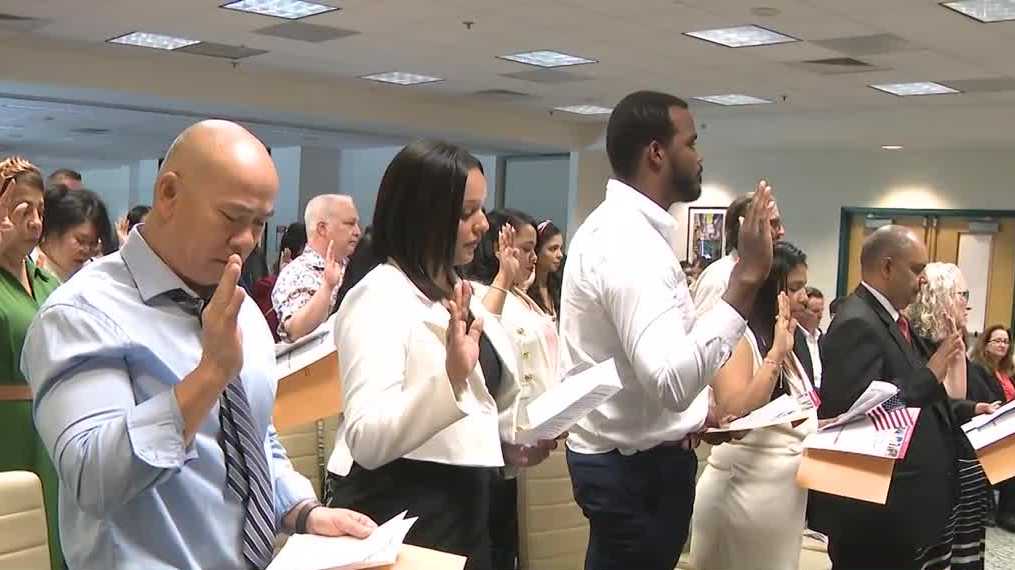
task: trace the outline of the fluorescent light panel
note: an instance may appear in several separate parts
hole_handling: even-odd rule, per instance
[[[169,51],[196,44],[201,43],[200,41],[154,33],[137,31],[107,40],[110,43],[143,47],[165,50]]]
[[[796,42],[801,40],[759,26],[749,25],[736,27],[684,33],[686,35],[731,48],[762,46]]]
[[[292,20],[296,20],[311,16],[339,10],[339,8],[322,4],[300,0],[240,0],[221,5],[222,8]]]
[[[960,93],[960,91],[939,83],[931,82],[912,82],[908,83],[880,84],[873,84],[869,87],[898,96],[915,96],[932,95],[953,94]]]
[[[942,3],[943,6],[983,23],[988,23],[1015,20],[1015,0],[959,0],[961,1],[946,2]]]
[[[379,82],[400,85],[414,85],[438,82],[443,81],[443,78],[412,73],[395,71],[397,72],[390,72],[374,74],[360,77],[364,79]]]
[[[570,106],[563,106],[554,108],[557,110],[580,115],[606,115],[612,113],[612,108],[593,105],[572,105]]]
[[[737,94],[725,94],[723,95],[718,95],[695,97],[693,99],[724,106],[738,106],[764,104],[770,104],[774,101],[747,95]]]
[[[881,148],[883,150],[894,151],[903,150],[904,147],[901,145],[882,145]]]
[[[537,51],[525,52],[501,56],[498,58],[544,68],[553,68],[596,63],[598,61],[551,50],[539,50]]]

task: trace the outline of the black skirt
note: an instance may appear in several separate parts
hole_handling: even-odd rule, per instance
[[[345,478],[329,473],[326,480],[325,503],[330,507],[352,509],[367,515],[380,524],[404,511],[420,518],[407,535],[406,543],[468,557],[465,570],[492,570],[492,560],[489,521],[492,484],[498,476],[497,468],[456,466],[401,458],[372,471],[355,464]]]

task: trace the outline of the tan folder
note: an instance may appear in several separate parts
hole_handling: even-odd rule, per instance
[[[893,459],[829,450],[805,448],[797,475],[797,482],[801,487],[836,495],[882,504],[886,503],[895,463]]]
[[[289,427],[303,425],[341,413],[342,409],[342,391],[338,369],[337,352],[333,352],[300,369],[294,371],[279,380],[273,416],[274,424],[277,430],[284,430]]]
[[[978,450],[977,454],[981,465],[990,483],[995,485],[1010,478],[1015,477],[1015,436],[1009,436]]]
[[[467,559],[461,556],[411,545],[403,544],[399,553],[398,559],[394,565],[384,566],[378,570],[463,570]]]

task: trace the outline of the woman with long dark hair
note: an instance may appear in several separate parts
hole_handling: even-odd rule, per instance
[[[527,293],[543,311],[550,315],[553,320],[557,321],[560,310],[561,289],[563,277],[564,250],[563,236],[560,230],[552,221],[547,219],[539,223],[536,227],[537,234],[536,251],[537,259],[534,275],[534,281],[528,289]]]
[[[762,568],[768,570],[794,570],[798,568],[808,493],[796,484],[796,473],[800,463],[803,439],[817,428],[816,407],[812,398],[814,389],[803,367],[793,353],[794,332],[798,326],[791,313],[806,302],[807,267],[805,254],[791,244],[779,241],[775,246],[771,272],[759,291],[748,319],[748,328],[729,361],[717,374],[713,383],[715,401],[720,417],[744,415],[783,395],[792,396],[809,414],[808,419],[799,425],[785,424],[751,431],[744,438],[714,447],[697,485],[691,541],[692,566],[704,569]]]
[[[406,510],[422,519],[408,534],[406,542],[467,556],[469,570],[492,569],[489,518],[492,485],[507,456],[523,464],[537,463],[548,455],[549,449],[513,446],[514,426],[509,420],[519,395],[518,358],[510,338],[455,270],[471,261],[489,225],[482,209],[486,196],[486,182],[479,160],[462,148],[442,142],[417,141],[402,149],[387,168],[380,185],[373,220],[372,252],[384,261],[349,291],[336,316],[335,333],[345,406],[327,476],[327,501],[384,521]]]
[[[41,253],[39,264],[65,282],[93,258],[110,252],[103,251],[104,245],[116,243],[115,235],[108,217],[106,206],[98,195],[88,190],[70,190],[62,185],[51,188],[45,192],[45,212],[42,236],[39,246]]]

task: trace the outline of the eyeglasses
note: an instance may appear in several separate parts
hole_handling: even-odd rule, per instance
[[[997,344],[1006,345],[1010,344],[1010,340],[1001,338],[998,338],[994,339],[990,339],[987,344]]]
[[[958,297],[962,298],[964,301],[968,302],[970,298],[970,291],[966,290],[967,291],[960,291],[956,293]]]

